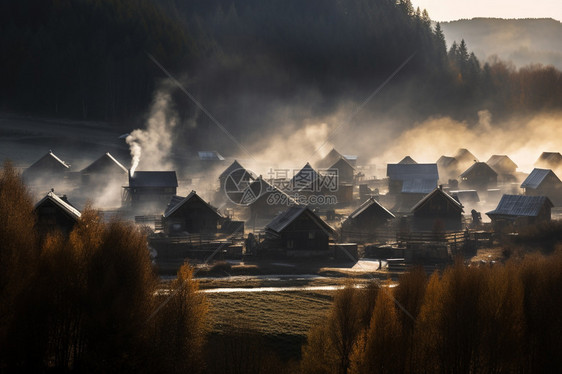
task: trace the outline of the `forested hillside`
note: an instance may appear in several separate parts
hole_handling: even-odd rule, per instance
[[[483,65],[471,52],[471,45],[459,40],[448,50],[440,26],[433,27],[428,12],[413,8],[409,0],[266,0],[79,0],[20,0],[3,2],[0,9],[0,46],[8,57],[0,62],[2,85],[0,89],[1,109],[10,111],[79,118],[120,120],[140,116],[146,109],[163,73],[146,55],[151,54],[174,75],[218,118],[228,118],[230,129],[236,134],[264,126],[276,127],[270,114],[279,108],[290,108],[293,113],[304,112],[303,116],[329,115],[343,103],[360,103],[409,58],[413,57],[364,111],[417,120],[432,115],[448,115],[461,120],[474,118],[478,110],[489,109],[496,118],[562,108],[562,85],[559,71],[552,68],[527,68],[519,71],[502,62]],[[188,99],[175,95],[180,117],[204,121]]]

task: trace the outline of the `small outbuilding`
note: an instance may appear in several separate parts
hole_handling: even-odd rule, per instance
[[[102,186],[113,181],[120,181],[122,185],[126,182],[129,170],[118,161],[108,152],[107,152],[85,168],[80,171],[82,186]]]
[[[525,195],[530,196],[547,196],[553,203],[556,207],[562,205],[562,182],[551,169],[541,169],[535,168],[529,175],[521,185],[521,186],[525,191]]]
[[[162,212],[172,197],[176,195],[178,185],[176,171],[137,171],[133,173],[129,173],[129,185],[124,187],[123,204],[136,210],[141,209],[148,213]]]
[[[343,227],[347,230],[351,230],[355,232],[365,233],[369,233],[386,224],[390,220],[394,219],[395,215],[393,214],[379,203],[374,197],[370,197],[353,212],[349,216],[345,222],[344,220]]]
[[[163,216],[163,223],[164,231],[168,234],[175,234],[185,232],[191,234],[195,233],[202,234],[215,234],[217,233],[224,218],[217,209],[206,202],[193,190],[190,194],[183,198],[175,195],[171,200]]]
[[[28,183],[34,184],[39,182],[42,183],[47,184],[51,181],[59,182],[65,178],[70,169],[70,165],[65,162],[58,157],[51,151],[50,151],[31,165],[22,173],[22,178]]]
[[[515,175],[518,166],[506,155],[494,155],[486,162],[498,175],[498,182],[503,183],[511,183],[516,181]]]
[[[456,199],[445,192],[441,188],[437,188],[427,195],[414,206],[411,211],[413,215],[412,226],[415,231],[457,231],[462,229],[462,223],[463,205]]]
[[[266,238],[269,248],[285,251],[287,254],[291,253],[297,256],[315,255],[329,252],[329,243],[330,237],[334,234],[334,230],[311,210],[307,206],[292,206],[273,219],[265,228]]]
[[[551,209],[553,205],[549,198],[545,196],[506,195],[503,195],[498,205],[495,210],[486,213],[492,221],[495,230],[500,231],[506,228],[516,228],[539,223],[551,221]]]
[[[461,179],[460,184],[461,189],[473,189],[479,191],[486,191],[489,189],[496,188],[497,184],[498,174],[487,164],[483,162],[475,162],[464,172],[460,176]]]
[[[70,203],[65,195],[60,197],[53,192],[55,191],[50,191],[48,194],[35,204],[35,210],[37,217],[36,227],[39,233],[43,235],[53,231],[59,231],[66,235],[70,233],[81,216],[81,213]]]

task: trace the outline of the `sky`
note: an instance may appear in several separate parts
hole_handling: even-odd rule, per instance
[[[562,22],[562,0],[556,0],[474,0],[470,1],[464,0],[411,0],[415,8],[419,7],[427,10],[431,19],[435,21],[448,21],[462,19],[468,19],[476,17],[513,18],[553,18]]]

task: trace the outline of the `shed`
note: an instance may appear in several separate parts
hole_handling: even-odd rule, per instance
[[[521,185],[521,188],[525,189],[525,195],[530,196],[546,196],[557,206],[562,205],[562,182],[551,169],[541,169],[535,168],[524,181]]]
[[[60,181],[60,180],[65,178],[66,174],[70,170],[70,165],[65,162],[58,157],[51,151],[50,151],[31,165],[22,173],[22,178],[29,183],[34,183],[40,181],[45,181],[46,184],[50,180]]]
[[[491,188],[497,187],[497,182],[498,174],[487,164],[483,162],[475,162],[465,171],[460,175],[461,181],[460,186],[464,189],[474,189],[480,191],[485,191]]]
[[[395,218],[395,216],[378,202],[374,197],[370,197],[362,204],[353,212],[352,212],[344,223],[345,229],[348,230],[358,231],[363,233],[373,231],[377,228],[384,225],[388,221]]]
[[[54,191],[50,191],[45,197],[35,204],[35,210],[37,217],[36,227],[40,234],[45,234],[49,232],[58,230],[67,236],[71,232],[74,226],[81,216],[81,213],[70,203],[65,195],[60,197],[55,194]]]
[[[219,213],[217,209],[206,202],[194,191],[193,191],[184,198],[176,196],[172,197],[163,217],[163,226],[166,233],[171,234],[183,232],[193,233],[216,234],[224,217]]]
[[[503,195],[498,205],[495,210],[486,213],[491,219],[495,229],[499,230],[512,225],[518,227],[545,222],[551,221],[551,209],[553,205],[549,198],[545,196],[506,195]]]
[[[460,230],[462,226],[463,205],[456,199],[445,192],[441,188],[436,188],[422,199],[412,208],[413,220],[413,226],[414,230],[424,231],[447,230]]]
[[[329,239],[334,234],[334,230],[311,210],[307,207],[298,205],[291,207],[276,217],[265,227],[266,237],[269,244],[270,248],[286,251],[298,251],[304,254],[309,253],[328,252],[329,248]]]
[[[134,209],[143,209],[153,213],[163,211],[170,200],[176,193],[178,185],[176,171],[137,171],[133,174],[129,173],[129,186],[124,186],[123,205],[129,205]]]

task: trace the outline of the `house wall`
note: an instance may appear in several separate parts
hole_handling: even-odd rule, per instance
[[[60,207],[50,200],[46,200],[45,202],[36,208],[37,220],[36,227],[40,234],[45,234],[49,232],[58,230],[64,234],[69,234],[76,224],[76,220],[63,211]]]
[[[283,249],[290,250],[329,250],[329,237],[311,218],[303,214],[282,231],[281,236],[281,245]]]
[[[169,233],[180,232],[185,231],[189,233],[217,233],[219,222],[219,216],[214,212],[204,203],[196,199],[190,199],[169,216],[164,219],[164,223],[165,231]]]

